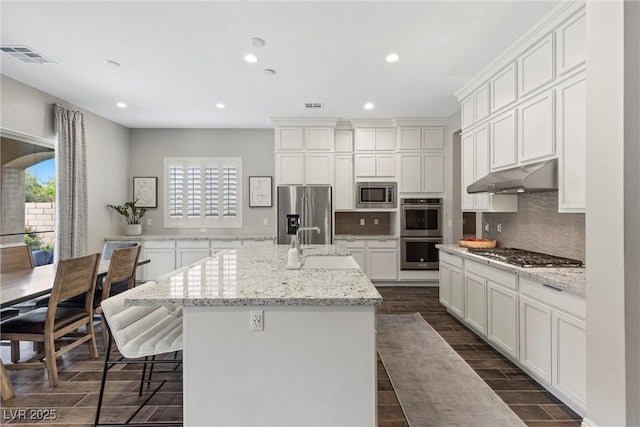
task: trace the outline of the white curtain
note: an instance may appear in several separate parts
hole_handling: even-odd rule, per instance
[[[87,178],[85,132],[83,115],[79,112],[57,104],[54,107],[54,124],[57,137],[57,147],[56,151],[57,161],[57,179],[56,204],[57,208],[56,225],[55,263],[58,259],[76,257],[86,255],[87,249],[88,214],[87,207]]]

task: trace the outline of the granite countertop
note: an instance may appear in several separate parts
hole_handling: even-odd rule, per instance
[[[259,241],[266,240],[275,240],[277,236],[269,235],[211,235],[207,234],[197,235],[143,235],[133,236],[124,235],[120,236],[113,236],[105,237],[105,241],[141,241],[164,240],[191,240],[195,241],[210,240],[223,240],[227,241],[234,240],[255,240]]]
[[[562,290],[581,297],[586,297],[586,268],[563,268],[543,267],[525,268],[473,254],[468,252],[467,249],[451,244],[442,244],[435,246],[442,251],[494,267],[502,270],[514,273],[520,277],[525,277],[555,288]]]
[[[365,274],[359,269],[286,269],[288,245],[249,246],[226,250],[195,264],[170,273],[157,280],[157,285],[133,295],[124,302],[128,305],[207,306],[292,306],[362,306],[382,304],[382,298]],[[302,260],[310,256],[349,256],[348,249],[343,245],[303,245]]]
[[[394,235],[335,235],[335,240],[399,240],[401,237]]]

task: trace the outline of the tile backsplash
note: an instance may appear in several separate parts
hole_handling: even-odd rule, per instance
[[[335,212],[335,235],[391,235],[390,215],[390,212]],[[361,225],[361,220],[364,220],[364,225]]]
[[[558,213],[558,192],[544,192],[542,193],[530,193],[518,195],[518,213],[483,213],[483,225],[489,223],[490,233],[483,232],[483,237],[498,240],[498,245],[504,247],[512,247],[585,261],[585,215],[576,213]],[[503,232],[498,233],[496,229],[499,223]]]

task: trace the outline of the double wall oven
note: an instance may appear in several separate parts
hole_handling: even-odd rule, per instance
[[[401,225],[401,270],[437,270],[439,266],[438,250],[435,245],[442,243],[442,223],[443,219],[442,206],[442,198],[403,198],[400,203]]]

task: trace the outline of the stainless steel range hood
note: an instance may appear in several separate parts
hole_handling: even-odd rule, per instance
[[[514,193],[537,192],[552,191],[557,190],[558,186],[557,169],[557,159],[553,159],[537,163],[504,170],[491,173],[480,179],[467,187],[467,193],[479,193],[483,192],[496,193]]]

